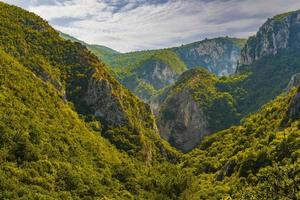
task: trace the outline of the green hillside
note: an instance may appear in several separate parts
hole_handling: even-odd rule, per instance
[[[114,57],[114,63],[118,63],[119,67],[115,67],[111,68],[112,72],[120,81],[124,86],[133,92],[138,96],[143,99],[148,101],[151,97],[156,95],[160,90],[166,87],[171,84],[170,80],[175,79],[183,72],[187,69],[186,65],[182,61],[177,54],[172,51],[168,50],[158,50],[156,51],[145,51],[133,53],[123,54]],[[164,70],[168,71],[170,75],[165,77],[160,77]],[[110,64],[114,65],[113,63]]]
[[[132,91],[138,96],[145,100],[149,101],[154,96],[158,94],[160,89],[170,86],[179,76],[183,72],[188,69],[202,67],[206,68],[217,75],[220,76],[231,74],[235,72],[235,68],[240,51],[247,40],[225,37],[223,38],[219,38],[211,39],[180,46],[180,47],[171,48],[160,50],[156,50],[133,52],[124,54],[112,55],[110,59],[106,60],[108,64],[120,82]],[[161,62],[166,66],[168,66],[175,75],[168,77],[162,82],[164,82],[159,88],[156,84],[157,82],[162,80],[149,80],[148,76],[153,75],[155,71],[151,71],[155,65],[163,69],[163,65],[158,66],[156,62]],[[140,69],[145,67],[146,64],[149,69],[145,75],[144,71]],[[131,85],[138,85],[138,87],[134,87]]]
[[[64,100],[53,85],[43,81],[16,60],[1,50],[0,55],[0,128],[1,132],[0,141],[0,175],[1,179],[0,186],[0,199],[130,199],[134,199],[134,195],[138,196],[143,199],[156,198],[161,199],[175,199],[172,195],[174,187],[186,187],[186,179],[177,166],[173,166],[160,160],[161,164],[154,162],[151,167],[133,157],[129,157],[125,152],[121,152],[99,134],[102,125],[96,121],[87,123],[74,111],[72,106]],[[116,130],[111,132],[121,134]]]
[[[173,182],[176,178],[165,179],[160,173],[167,175],[179,173],[176,166],[169,165],[167,161],[177,162],[180,154],[160,139],[155,127],[152,115],[148,106],[141,102],[108,74],[104,65],[83,46],[61,39],[58,33],[40,18],[33,14],[16,7],[0,3],[1,10],[0,17],[0,39],[0,84],[0,128],[1,132],[0,141],[0,164],[1,188],[0,199],[94,199],[98,198],[119,199],[133,199],[134,195],[144,198],[172,198],[171,191],[174,185],[181,183],[184,179]],[[84,100],[85,92],[89,87],[88,79],[101,83],[100,80],[110,84],[113,90],[103,95],[113,99],[118,107],[126,117],[129,123],[117,125],[110,124],[94,116],[89,107]],[[117,103],[120,97],[122,104]],[[166,166],[163,170],[159,165]]]
[[[297,50],[291,50],[288,49],[280,51],[276,56],[267,56],[252,64],[248,66],[240,66],[239,74],[247,74],[247,78],[243,81],[236,84],[229,84],[229,86],[225,86],[221,83],[219,87],[229,91],[236,96],[239,105],[239,109],[243,116],[255,111],[263,105],[280,94],[280,93],[286,89],[289,82],[292,76],[293,75],[300,72],[300,52]],[[238,94],[237,90],[243,91],[242,95]],[[255,98],[255,103],[252,102]]]
[[[203,136],[209,134],[228,128],[233,125],[238,124],[240,120],[252,113],[254,113],[264,105],[275,98],[280,94],[287,89],[292,76],[300,72],[300,53],[299,49],[300,39],[299,34],[300,30],[298,20],[299,11],[279,15],[267,20],[261,27],[256,35],[249,38],[241,53],[240,63],[235,74],[218,78],[213,78],[208,74],[202,75],[193,70],[185,72],[174,86],[169,88],[157,98],[158,104],[162,105],[159,112],[158,119],[159,128],[164,138],[171,142],[172,145],[184,151],[192,149]],[[278,16],[284,18],[284,20],[277,20]],[[189,91],[185,93],[186,98],[183,98],[184,94],[182,91]],[[190,103],[190,107],[185,106],[186,102]],[[173,113],[181,113],[181,115],[176,115]]]
[[[143,60],[149,52],[140,55],[141,68],[130,67],[125,73],[132,74],[141,69],[149,70],[149,62],[154,62],[164,72],[172,72],[176,75],[183,73],[173,88],[169,88],[169,93],[164,93],[164,99],[182,90],[191,90],[198,105],[208,108],[205,112],[209,115],[214,128],[226,129],[221,122],[236,123],[236,119],[249,114],[240,124],[205,137],[194,150],[186,154],[180,153],[160,138],[156,125],[156,120],[148,105],[142,102],[112,76],[104,63],[82,44],[61,38],[59,33],[38,16],[22,9],[0,2],[0,170],[0,199],[119,199],[189,200],[194,199],[299,199],[300,132],[299,127],[300,89],[294,88],[259,109],[261,105],[281,93],[289,76],[298,70],[298,51],[283,52],[276,57],[266,57],[249,66],[243,66],[235,76],[219,78],[205,69],[195,69],[185,72],[186,66],[176,53],[164,50],[158,54],[153,53],[149,59]],[[256,107],[246,107],[251,98],[257,100]],[[151,84],[145,82],[145,88],[153,89]],[[211,112],[218,109],[224,112]]]
[[[166,110],[165,106],[170,106],[174,100],[172,97],[186,90],[191,91],[193,99],[194,99],[199,107],[202,108],[204,113],[208,120],[209,125],[208,127],[211,132],[215,132],[229,127],[234,124],[239,123],[240,115],[237,109],[237,103],[231,94],[226,91],[222,91],[217,87],[220,82],[217,76],[209,72],[205,69],[198,68],[190,70],[182,74],[174,86],[171,87],[166,93],[161,95],[166,95],[162,101],[159,116],[163,118],[169,118],[165,115],[176,115],[176,113],[170,113]],[[236,83],[242,79],[242,76],[237,79],[232,79],[232,82]]]
[[[75,42],[77,42],[85,46],[95,55],[100,59],[105,62],[106,62],[106,58],[108,58],[112,55],[115,55],[120,53],[110,48],[100,45],[92,44],[88,44],[69,35],[61,32],[59,32],[60,36],[65,39],[68,40]]]
[[[120,195],[126,195],[126,191],[121,189],[121,185],[118,181],[112,177],[112,169],[126,159],[126,156],[119,153],[115,148],[102,138],[93,129],[101,124],[86,124],[70,106],[62,98],[57,92],[54,86],[39,79],[29,70],[10,56],[1,50],[0,53],[0,62],[1,68],[0,72],[1,94],[0,124],[1,136],[0,150],[1,163],[0,168],[1,184],[1,191],[0,198],[5,199],[14,199],[21,198],[32,199],[41,198],[54,199],[61,198],[70,199],[73,197],[85,195],[93,197],[97,194],[109,195],[110,187],[105,184],[105,179],[109,178],[116,189],[114,193],[118,196],[118,191],[120,188]]]
[[[187,190],[182,195],[182,199],[269,199],[298,199],[300,196],[299,184],[300,150],[300,140],[299,119],[293,119],[289,118],[288,110],[296,93],[296,88],[288,94],[283,94],[274,101],[266,105],[257,113],[250,116],[243,120],[242,124],[220,132],[207,137],[202,141],[198,148],[186,155],[186,161],[182,163],[182,167],[191,169],[197,178]]]
[[[188,139],[185,143],[181,144],[182,140],[188,138],[197,133],[204,135],[209,134],[229,128],[240,123],[243,118],[257,111],[264,105],[285,91],[292,76],[300,72],[300,54],[299,50],[286,49],[281,51],[276,55],[266,56],[255,62],[250,65],[240,66],[238,73],[227,77],[223,77],[219,78],[202,69],[197,69],[189,70],[182,74],[174,86],[172,86],[156,97],[159,106],[157,115],[159,128],[163,135],[166,131],[171,135],[168,140],[173,146],[184,151],[191,149],[195,146],[193,145],[183,148],[183,144],[189,143]],[[179,112],[182,112],[182,107],[178,106],[178,102],[181,102],[182,94],[187,91],[192,95],[186,97],[185,100],[190,102],[195,101],[198,107],[201,111],[201,117],[196,118],[197,114],[187,109],[185,111],[188,115],[187,120],[181,119],[180,115],[175,115]],[[190,132],[193,128],[180,125],[195,120],[200,124],[206,122],[201,126],[202,130]],[[170,126],[174,121],[177,122]],[[183,135],[190,133],[188,136]]]
[[[220,76],[234,73],[240,51],[245,44],[246,40],[236,38],[222,37],[213,39],[209,39],[177,47],[164,49],[140,51],[125,53],[119,53],[111,49],[98,45],[90,45],[68,35],[61,33],[63,38],[78,42],[86,46],[99,58],[106,63],[110,71],[119,81],[140,98],[148,102],[156,95],[161,92],[160,90],[171,85],[185,70],[193,68],[203,67]],[[164,70],[164,66],[174,74],[169,77],[165,77],[160,80],[159,79],[153,80],[146,76],[153,76],[155,72],[154,67],[157,66],[156,70],[159,69]],[[158,82],[162,82],[159,86],[155,84]],[[210,56],[213,54],[217,55],[217,57]],[[156,64],[160,62],[160,66]],[[235,57],[231,58],[233,54]]]

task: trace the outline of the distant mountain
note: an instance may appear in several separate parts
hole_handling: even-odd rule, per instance
[[[219,76],[229,75],[235,72],[238,61],[240,57],[240,51],[247,40],[224,37],[225,38],[208,39],[179,47],[157,50],[144,51],[113,55],[109,56],[105,59],[119,81],[141,98],[149,102],[151,98],[161,92],[161,89],[169,86],[177,80],[181,73],[188,69],[201,67],[205,68]]]
[[[175,82],[182,73],[188,69],[201,67],[205,68],[219,76],[227,76],[235,72],[241,49],[247,40],[243,39],[239,39],[226,37],[211,39],[207,39],[202,41],[167,49],[151,50],[126,53],[119,53],[106,47],[98,45],[90,45],[68,35],[61,33],[63,38],[78,42],[86,46],[98,57],[105,62],[114,76],[126,87],[142,99],[148,102],[151,101],[152,97],[160,93],[162,89],[171,85]]]
[[[86,47],[79,43],[63,39],[48,23],[36,15],[23,9],[0,2],[0,178],[0,199],[112,199],[121,200],[128,199],[171,200],[204,199],[299,199],[300,134],[300,50],[289,45],[274,54],[263,55],[247,64],[242,62],[235,75],[220,77],[202,68],[189,69],[178,54],[172,50],[146,51],[122,57],[122,62],[127,64],[119,74],[125,76],[135,70],[155,87],[159,88],[166,84],[172,84],[161,92],[157,99],[161,107],[156,119],[151,111],[150,106],[141,101],[114,78],[106,66]],[[158,136],[157,121],[162,136],[174,146],[187,153],[183,154],[179,152]],[[287,20],[293,13],[276,16],[274,20]],[[135,59],[139,62],[143,63],[142,67],[130,66]],[[290,25],[285,31],[295,30],[295,25]],[[149,76],[148,70],[155,72],[153,76]],[[174,84],[166,81],[176,79]],[[121,61],[111,60],[116,63]]]
[[[276,16],[265,23],[260,29],[256,36],[250,38],[243,49],[240,65],[238,66],[237,73],[227,77],[218,78],[211,75],[207,72],[193,70],[185,72],[174,85],[156,98],[157,115],[159,128],[162,136],[168,140],[172,145],[184,151],[188,151],[196,146],[204,135],[210,134],[224,129],[236,124],[244,117],[258,110],[265,104],[287,89],[292,76],[300,72],[300,46],[296,45],[300,39],[300,23],[296,19],[300,19],[300,12],[297,11]],[[178,116],[174,113],[180,113]]]
[[[246,39],[241,39],[225,37],[218,38],[212,39],[207,39],[202,41],[189,44],[174,48],[172,49],[177,53],[178,53],[180,57],[189,69],[196,68],[200,66],[206,68],[211,72],[219,76],[227,76],[234,73],[236,69],[237,63],[240,58],[240,52],[246,42]]]

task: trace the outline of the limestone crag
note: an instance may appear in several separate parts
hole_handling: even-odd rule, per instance
[[[187,45],[181,47],[175,48],[175,50],[186,64],[189,68],[193,68],[201,66],[208,69],[209,71],[214,73],[219,76],[226,76],[234,73],[237,65],[238,60],[240,59],[240,55],[241,47],[231,38],[218,38],[214,39],[207,39],[203,41],[194,43]],[[243,45],[244,40],[239,39]]]
[[[162,61],[150,59],[143,63],[141,67],[136,70],[136,73],[140,75],[140,79],[145,82],[150,84],[156,89],[160,89],[166,86],[166,85],[173,84],[178,77],[179,76],[170,66],[163,62]]]
[[[107,80],[103,79],[98,79],[92,76],[89,81],[88,85],[88,89],[85,98],[86,103],[92,111],[93,112],[95,116],[100,118],[109,124],[120,125],[128,123],[126,116],[119,100],[116,96],[113,95],[113,90],[112,86]]]
[[[158,126],[162,137],[170,142],[174,146],[184,152],[186,152],[194,148],[199,142],[203,136],[209,133],[208,127],[208,123],[206,117],[193,98],[191,92],[187,90],[183,90],[183,91],[175,95],[168,99],[163,111],[159,117],[158,122]]]
[[[250,38],[241,53],[241,57],[240,64],[243,65],[248,65],[261,58],[268,55],[275,55],[282,49],[290,48],[291,49],[300,48],[300,11],[294,11],[296,12],[288,13],[276,16],[274,18],[270,19],[261,27],[256,35]]]
[[[292,76],[287,88],[287,91],[290,91],[293,87],[297,87],[300,86],[300,73],[298,73]]]

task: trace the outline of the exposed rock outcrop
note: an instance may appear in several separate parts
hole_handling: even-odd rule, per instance
[[[201,109],[197,105],[192,96],[191,92],[187,90],[183,90],[183,91],[171,97],[168,101],[163,110],[162,116],[159,117],[158,121],[158,125],[162,137],[170,142],[174,146],[184,152],[186,152],[194,148],[199,142],[201,138],[205,135],[209,133],[208,128],[208,123],[206,117]]]
[[[298,73],[292,76],[287,88],[287,91],[290,91],[293,87],[297,87],[300,86],[300,73]]]
[[[292,100],[289,107],[288,114],[289,119],[295,120],[300,118],[300,87],[299,87],[297,92],[295,96]]]
[[[296,11],[289,13],[283,14],[273,17],[275,18],[270,19],[261,27],[256,35],[250,38],[241,53],[241,57],[240,64],[243,65],[248,65],[261,58],[268,55],[275,55],[282,49],[290,48],[292,49],[300,47],[300,11]]]
[[[241,49],[245,41],[246,40],[229,38],[226,37],[224,38],[208,39],[198,42],[182,46],[182,47],[175,48],[176,53],[177,52],[188,67],[189,68],[193,68],[201,66],[207,68],[211,72],[219,76],[226,76],[231,74],[235,72],[238,60],[240,59],[240,55]],[[238,44],[239,41],[241,45]]]
[[[218,76],[226,76],[234,73],[236,70],[237,63],[240,58],[240,52],[246,41],[247,40],[225,37],[221,37],[219,38],[209,39],[177,47],[165,49],[126,53],[128,54],[116,54],[110,59],[113,59],[115,55],[117,60],[121,60],[113,63],[112,65],[117,65],[117,71],[116,76],[120,82],[139,97],[147,102],[149,102],[152,97],[158,94],[160,89],[167,87],[173,84],[183,72],[189,69],[198,68],[202,67],[207,69]],[[122,65],[122,71],[120,74],[119,68]]]
[[[128,120],[122,108],[118,98],[117,97],[113,95],[113,91],[112,86],[107,80],[103,79],[97,79],[92,76],[89,81],[88,85],[88,89],[86,95],[85,100],[87,104],[90,108],[96,117],[98,117],[110,124],[118,125],[122,125],[128,123]]]
[[[300,73],[298,73],[292,76],[287,88],[287,92],[290,92],[293,88],[297,87],[298,89],[296,94],[294,98],[292,99],[288,110],[286,122],[287,121],[290,119],[294,120],[300,118]]]
[[[178,77],[179,75],[167,64],[159,60],[149,59],[140,66],[136,71],[137,74],[139,74],[141,80],[152,85],[155,89],[160,89],[166,86],[166,85],[173,84]]]

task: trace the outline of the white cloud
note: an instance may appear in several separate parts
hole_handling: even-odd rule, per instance
[[[111,1],[105,0],[29,0],[22,1],[12,0],[6,0],[6,2],[18,5],[36,13],[49,21],[54,27],[89,43],[95,43],[105,45],[114,49],[122,51],[128,51],[153,48],[159,48],[178,45],[199,40],[205,38],[228,35],[238,37],[247,37],[255,33],[260,25],[268,18],[276,14],[300,8],[300,0],[210,0],[163,0],[115,0]]]

